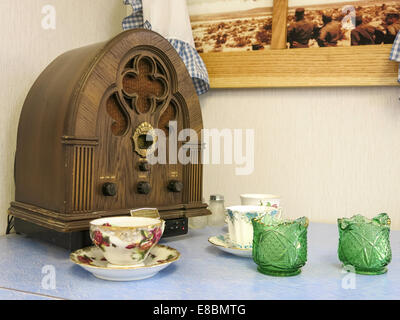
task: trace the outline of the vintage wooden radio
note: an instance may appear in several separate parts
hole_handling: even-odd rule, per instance
[[[25,101],[20,118],[15,161],[15,201],[10,204],[9,215],[14,217],[14,224],[17,232],[33,235],[71,249],[85,246],[89,240],[87,233],[90,220],[105,216],[128,215],[131,209],[146,207],[158,208],[162,219],[172,219],[208,215],[207,205],[202,202],[202,166],[199,159],[188,164],[174,163],[149,165],[145,155],[155,146],[151,136],[152,128],[163,129],[168,138],[170,121],[176,121],[178,131],[185,128],[193,129],[199,137],[198,143],[190,146],[193,158],[200,157],[202,119],[199,101],[191,79],[182,60],[168,41],[152,31],[138,29],[123,32],[110,41],[73,50],[62,55],[50,64],[33,85]],[[178,148],[185,143],[179,142]]]

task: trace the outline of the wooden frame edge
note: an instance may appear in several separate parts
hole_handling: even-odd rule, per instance
[[[274,0],[272,30],[271,49],[267,50],[238,52],[210,53],[204,53],[200,54],[206,65],[209,75],[211,88],[255,88],[278,87],[319,87],[366,86],[398,86],[398,63],[389,60],[392,45],[374,45],[351,47],[312,48],[300,49],[286,49],[288,8],[289,0]]]
[[[316,48],[275,50],[268,50],[253,52],[206,53],[201,55],[207,67],[210,79],[211,88],[250,88],[273,87],[315,87],[338,86],[398,86],[398,63],[389,60],[390,53],[392,45],[370,45],[372,46],[354,47]]]

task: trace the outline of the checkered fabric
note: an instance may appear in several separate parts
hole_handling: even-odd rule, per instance
[[[144,21],[143,16],[143,11],[142,0],[124,0],[124,4],[127,5],[131,5],[133,9],[133,13],[129,16],[124,19],[122,23],[123,29],[125,30],[137,28],[143,28],[152,30],[151,29],[151,25],[148,21]]]
[[[400,62],[400,31],[397,35],[392,48],[390,56],[390,60],[391,60],[395,61]],[[400,83],[400,65],[399,68],[399,75],[398,80]]]
[[[205,65],[195,48],[183,41],[176,39],[168,39],[169,41],[176,50],[184,62],[191,76],[196,90],[198,95],[206,93],[210,89],[208,73]]]
[[[168,39],[171,44],[176,50],[185,64],[192,79],[197,93],[199,95],[206,93],[210,88],[208,72],[204,63],[195,48],[193,48],[190,44],[178,39]],[[124,5],[131,5],[133,9],[133,13],[124,19],[122,23],[123,29],[126,30],[136,28],[143,28],[151,30],[151,23],[143,18],[143,9],[142,0],[124,0]]]

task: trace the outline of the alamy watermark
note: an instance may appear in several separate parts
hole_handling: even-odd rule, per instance
[[[44,7],[43,5],[41,12],[44,16],[41,21],[41,25],[44,30],[55,30],[56,28],[56,18],[57,16],[55,7],[52,5],[45,5]]]
[[[344,265],[342,269],[342,274],[346,274],[345,275],[342,279],[342,281],[341,285],[343,289],[348,290],[352,290],[356,289],[356,275],[354,266],[348,265]]]
[[[341,22],[344,29],[351,30],[355,28],[356,28],[356,10],[354,6],[350,5],[347,5],[342,8],[342,13],[345,14]]]
[[[169,121],[168,138],[163,130],[155,128],[150,130],[143,135],[142,142],[143,148],[148,150],[146,158],[150,164],[175,164],[179,163],[185,165],[190,163],[195,164],[220,164],[235,165],[235,175],[249,175],[253,173],[254,169],[254,148],[255,138],[254,129],[202,129],[200,138],[195,130],[189,128],[178,131],[178,123],[175,121]]]
[[[56,288],[56,270],[54,266],[52,265],[44,265],[42,269],[42,273],[44,276],[42,277],[41,286],[43,289],[48,290],[55,290]]]

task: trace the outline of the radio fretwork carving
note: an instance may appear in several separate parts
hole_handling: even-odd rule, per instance
[[[169,134],[169,130],[171,129],[169,125],[169,122],[177,119],[177,108],[174,101],[172,99],[170,103],[161,116],[158,123],[158,128],[164,131],[165,135],[168,136]]]
[[[123,72],[122,89],[125,99],[132,109],[136,110],[136,112],[140,113],[155,112],[156,103],[165,100],[169,91],[167,82],[165,76],[158,72],[156,63],[153,58],[139,55],[133,59],[133,68],[128,68]]]
[[[114,89],[106,101],[106,109],[109,116],[114,120],[111,129],[112,134],[116,136],[124,136],[133,122],[133,118],[140,114],[162,112],[161,116],[158,117],[158,126],[168,137],[168,125],[169,121],[176,120],[178,113],[178,103],[173,95],[169,81],[171,77],[157,57],[149,56],[142,53],[135,56],[126,64],[120,67],[118,72],[122,79],[120,84],[113,84]],[[167,102],[169,107],[163,107]],[[133,115],[131,109],[136,112]]]
[[[114,121],[112,124],[111,130],[114,136],[122,136],[127,131],[128,127],[128,116],[124,111],[124,110],[119,102],[116,94],[112,94],[109,98],[106,103],[106,109],[108,114]]]

